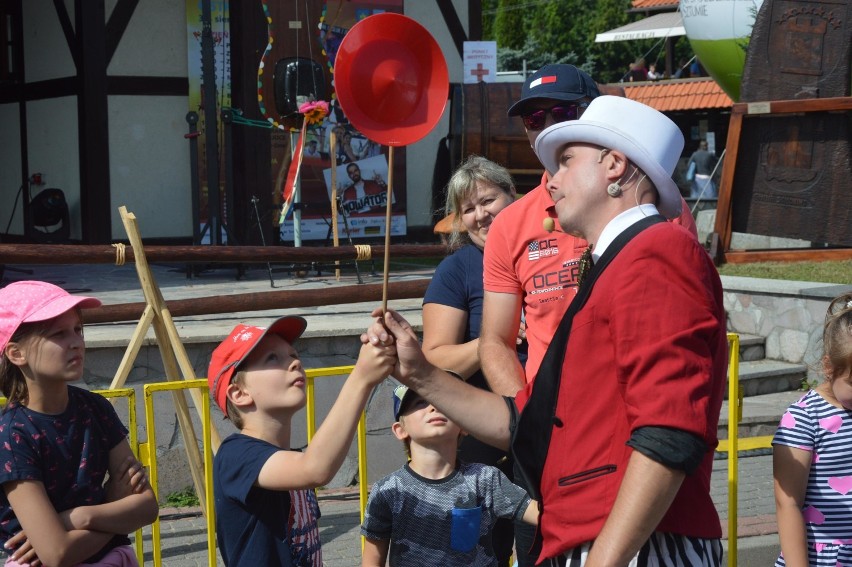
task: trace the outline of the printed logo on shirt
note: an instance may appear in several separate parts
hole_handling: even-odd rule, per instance
[[[562,268],[552,271],[535,274],[531,279],[532,289],[527,291],[529,296],[540,296],[545,295],[549,296],[545,298],[540,297],[537,302],[542,303],[561,300],[565,298],[564,293],[557,296],[549,294],[573,289],[575,294],[578,286],[577,281],[579,270],[579,261],[576,259],[563,262]]]
[[[557,241],[555,238],[550,239],[538,240],[531,241],[528,245],[528,261],[535,261],[541,258],[557,255],[559,252]]]

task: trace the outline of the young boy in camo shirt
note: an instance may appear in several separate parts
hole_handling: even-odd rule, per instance
[[[497,561],[492,547],[491,531],[497,518],[521,519],[532,524],[537,523],[538,509],[524,490],[513,484],[496,467],[480,464],[468,464],[457,461],[457,452],[461,429],[415,392],[402,385],[394,390],[394,435],[405,443],[410,460],[405,466],[376,483],[371,492],[361,530],[366,539],[361,567],[384,567],[388,559],[391,567],[438,565],[449,567],[497,567]]]

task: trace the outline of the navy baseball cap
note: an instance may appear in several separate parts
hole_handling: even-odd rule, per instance
[[[522,87],[520,99],[511,106],[508,111],[508,116],[516,116],[521,114],[522,109],[530,100],[545,99],[551,99],[565,101],[572,101],[587,98],[593,99],[601,95],[594,80],[585,72],[570,64],[547,64],[526,79]]]
[[[402,404],[416,396],[416,392],[415,392],[404,385],[398,385],[393,392],[393,412],[395,421],[399,421],[399,416],[404,408]]]

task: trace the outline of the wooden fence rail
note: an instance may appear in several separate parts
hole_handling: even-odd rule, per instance
[[[293,291],[271,291],[166,301],[166,306],[173,317],[273,309],[307,307],[364,302],[379,302],[382,298],[382,284],[365,284],[321,289],[312,289]],[[95,308],[82,310],[84,323],[98,323],[137,320],[142,316],[146,302],[105,305]],[[424,279],[389,283],[388,299],[422,298],[431,279]]]
[[[304,263],[380,259],[384,256],[384,246],[353,246],[323,247],[251,246],[145,246],[145,254],[149,262],[248,263]],[[116,262],[117,252],[113,245],[56,245],[34,244],[0,244],[0,262],[8,264],[107,264]],[[444,245],[389,245],[389,253],[395,258],[444,257],[448,251]],[[124,259],[128,264],[134,261],[132,246],[124,246]]]

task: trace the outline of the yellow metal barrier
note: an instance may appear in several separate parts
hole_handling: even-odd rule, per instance
[[[147,441],[139,446],[148,461],[150,482],[156,494],[158,485],[156,430],[154,420],[153,393],[163,391],[172,391],[193,388],[203,390],[206,403],[202,403],[202,426],[205,491],[202,508],[205,513],[207,532],[208,566],[213,567],[217,565],[216,557],[215,514],[213,497],[210,404],[207,394],[208,386],[206,379],[145,384],[143,388],[146,420]],[[152,525],[152,541],[154,565],[160,567],[162,563],[159,516]],[[196,442],[184,439],[185,443]]]
[[[314,384],[315,378],[335,376],[348,376],[354,368],[354,364],[349,366],[330,367],[306,370],[307,381],[306,386],[307,403],[306,407],[307,431],[307,439],[309,444],[316,430],[315,390]],[[361,523],[363,522],[368,494],[366,432],[366,413],[362,412],[357,428],[359,485],[359,507]]]
[[[122,397],[126,398],[128,410],[128,417],[129,443],[134,455],[142,462],[140,455],[137,427],[136,396],[136,391],[132,388],[122,388],[111,390],[99,390],[95,392],[107,398],[117,398]],[[143,541],[142,532],[141,528],[134,532],[135,549],[138,562],[141,566],[143,562]]]
[[[196,388],[203,390],[207,401],[208,384],[206,379],[152,383],[143,385],[147,441],[140,443],[138,437],[136,402],[136,391],[132,388],[94,391],[106,398],[127,398],[129,443],[134,454],[149,471],[149,481],[154,492],[158,494],[158,468],[156,450],[157,443],[154,419],[153,396],[155,392],[182,390]],[[202,406],[202,425],[205,490],[202,506],[206,520],[207,533],[208,565],[213,567],[217,566],[214,501],[212,475],[212,460],[210,404],[205,402]],[[307,369],[306,396],[306,427],[308,443],[312,439],[316,431],[315,379],[321,377],[348,376],[355,367],[345,366]],[[366,413],[362,412],[357,428],[359,476],[360,518],[363,522],[368,494],[366,431]],[[160,523],[159,516],[151,526],[154,566],[162,566]],[[139,565],[144,565],[144,537],[141,529],[135,532],[135,551]],[[7,401],[0,395],[0,406]]]
[[[737,567],[737,533],[738,505],[738,451],[762,448],[771,448],[772,436],[762,436],[739,439],[738,426],[742,419],[743,395],[739,387],[739,335],[732,333],[728,333],[729,356],[728,377],[728,439],[719,441],[717,450],[727,452],[728,480],[728,567]]]
[[[206,395],[208,386],[206,379],[178,381],[144,384],[144,395],[147,436],[147,442],[140,444],[140,453],[145,456],[144,464],[149,467],[149,477],[152,486],[157,493],[158,482],[156,448],[156,437],[152,396],[154,392],[193,388],[203,389]],[[212,449],[210,441],[210,403],[203,405],[202,414],[205,485],[204,506],[207,527],[208,565],[213,567],[217,564],[216,555],[215,515],[212,482]],[[355,366],[341,366],[306,370],[307,379],[306,384],[306,427],[308,443],[312,439],[316,431],[315,379],[321,377],[348,376]],[[361,520],[363,521],[367,495],[366,415],[362,412],[358,427],[359,487]],[[152,535],[154,566],[158,567],[162,565],[159,517],[152,525]],[[141,542],[141,537],[137,535],[137,541]],[[142,564],[140,551],[140,564]]]

